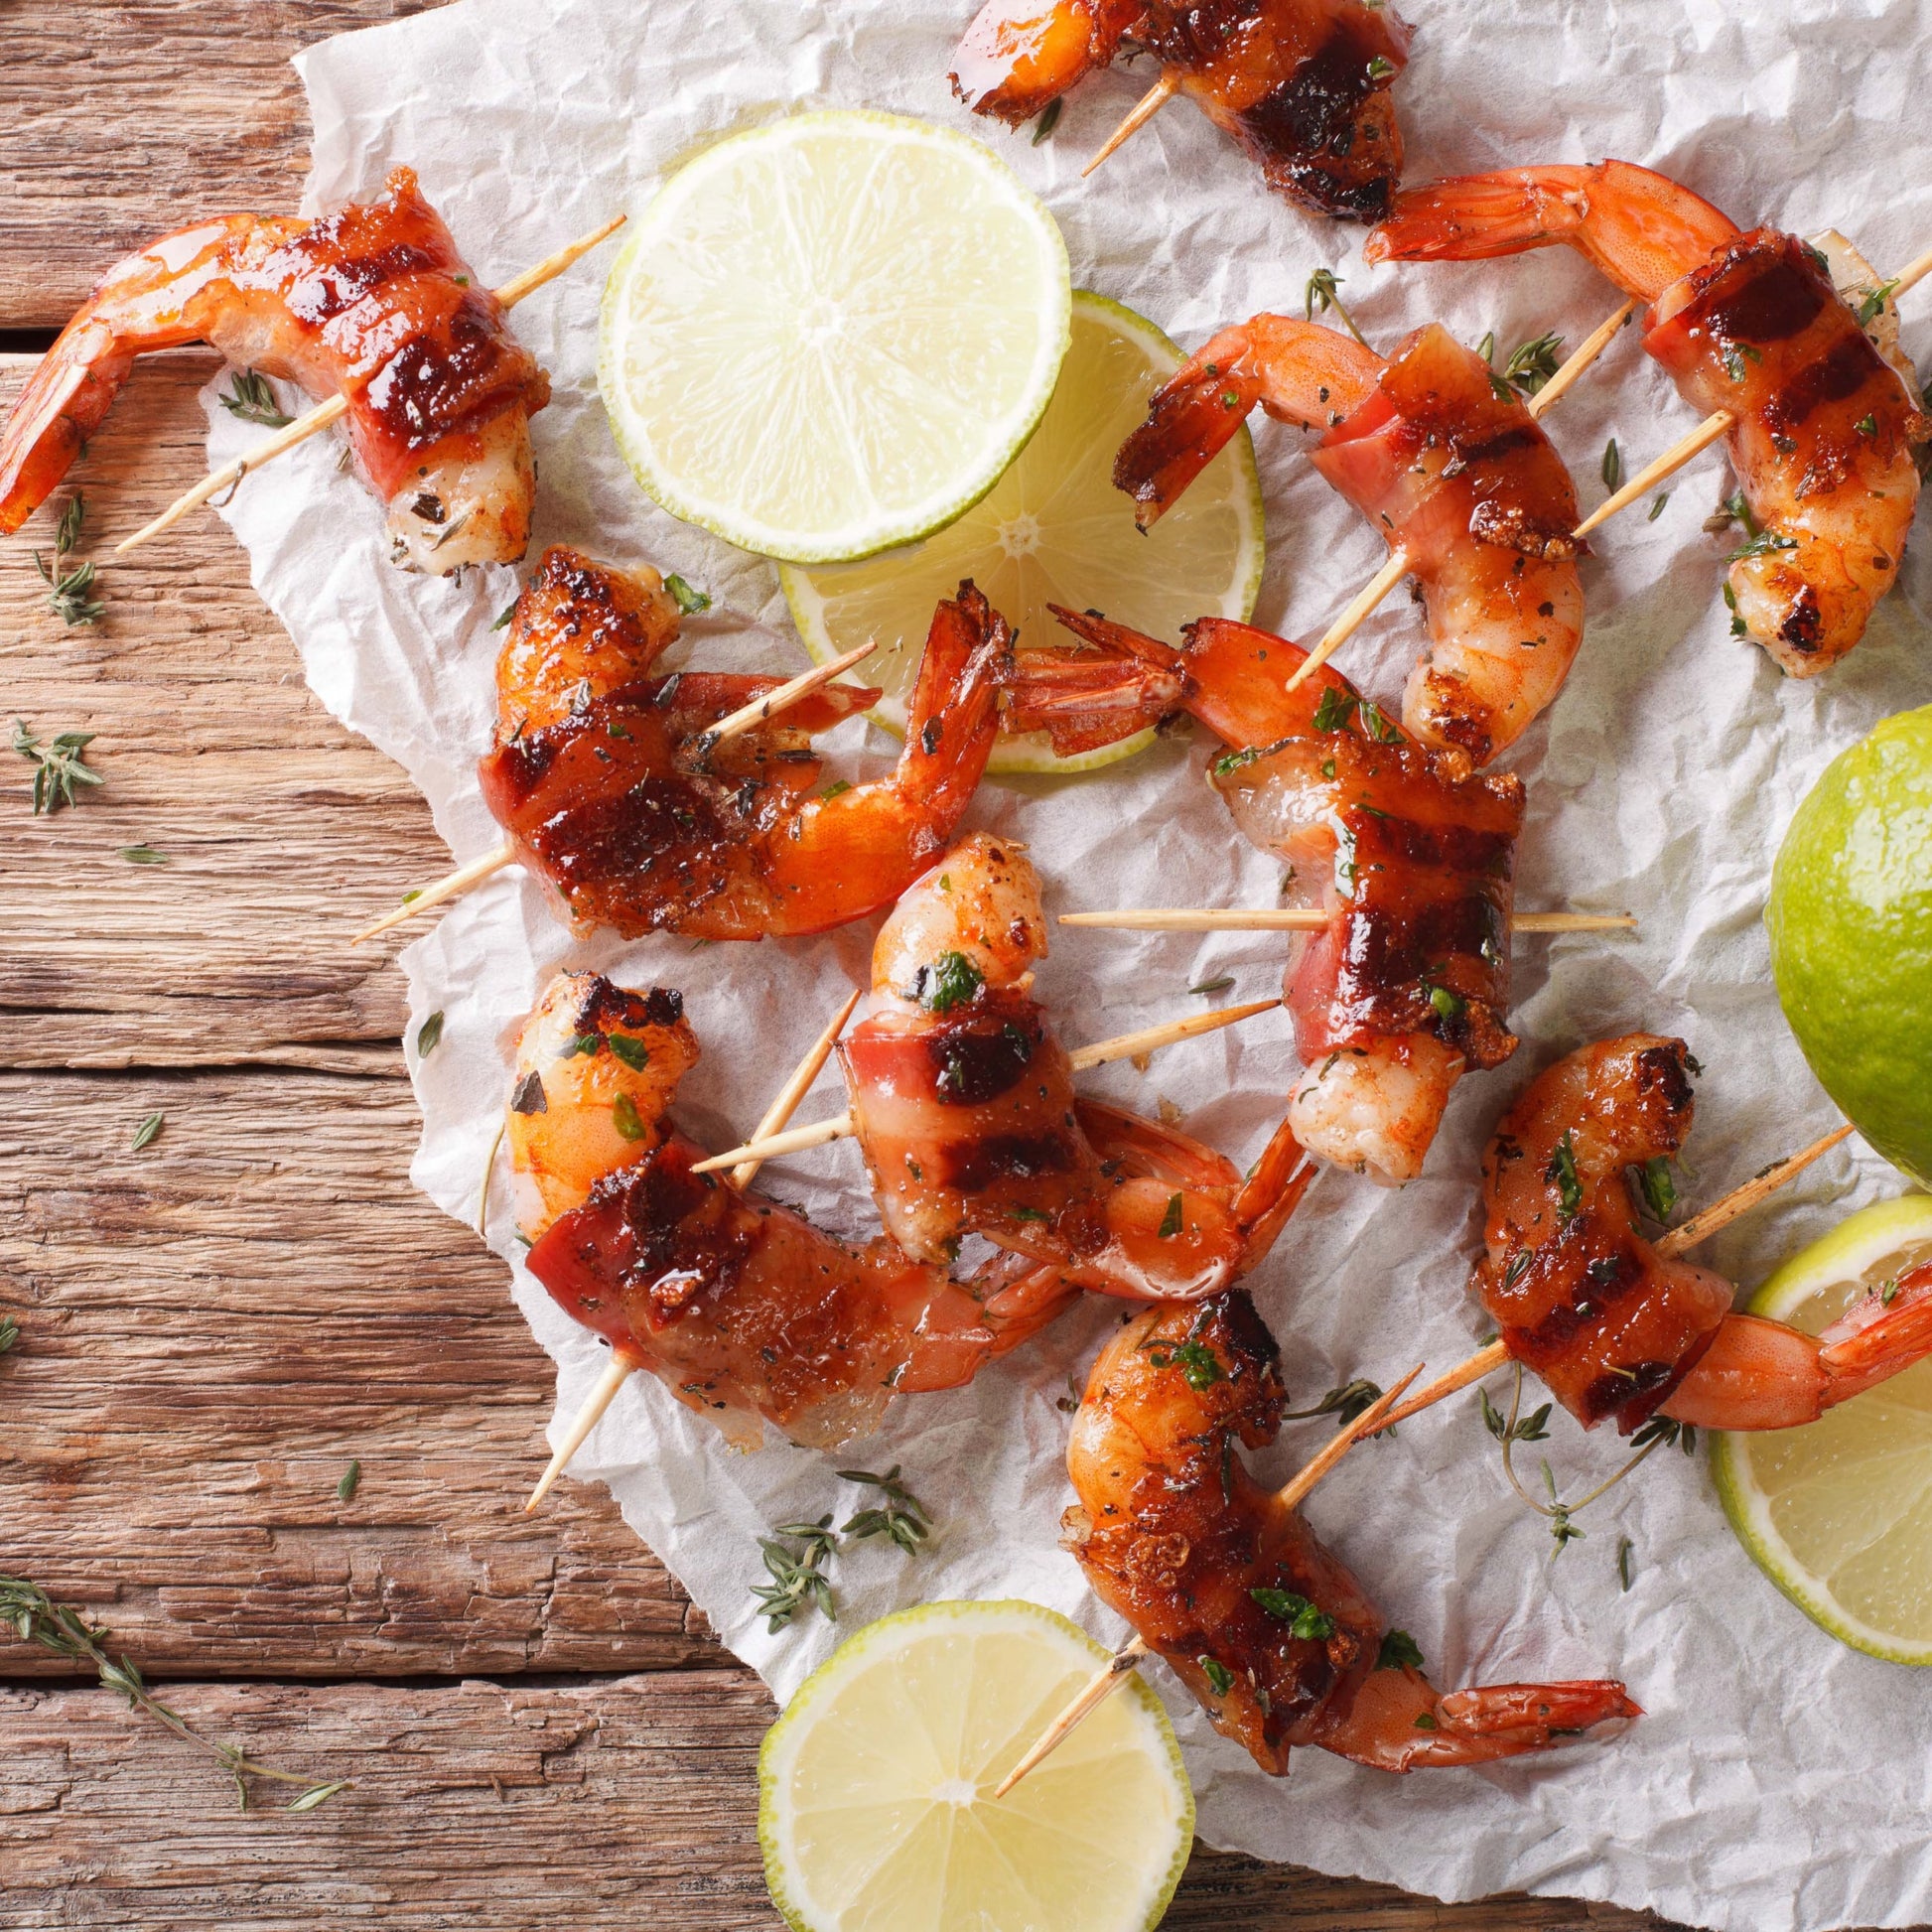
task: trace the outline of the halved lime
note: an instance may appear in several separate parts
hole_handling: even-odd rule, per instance
[[[1133,1677],[1003,1800],[990,1791],[1109,1654],[1064,1617],[1028,1601],[937,1602],[881,1620],[847,1642],[803,1685],[759,1752],[759,1838],[772,1898],[796,1932],[993,1932],[993,1928],[1052,1928],[1052,1932],[1144,1932],[1162,1919],[1190,1853],[1194,1805],[1172,1727],[1154,1692]]]
[[[1783,1592],[1825,1629],[1859,1650],[1898,1663],[1932,1664],[1932,1361],[1924,1361],[1798,1429],[1720,1435],[1713,1460],[1724,1507],[1747,1551]],[[1780,1268],[1749,1303],[1747,1311],[1816,1334],[1871,1289],[1932,1258],[1932,1196],[1916,1194],[1866,1207]]]
[[[902,734],[908,692],[937,601],[970,576],[1019,632],[1022,647],[1071,641],[1046,611],[1048,601],[1076,610],[1094,609],[1148,634],[1177,643],[1182,624],[1208,614],[1246,620],[1253,611],[1263,564],[1263,504],[1251,440],[1244,427],[1168,514],[1145,536],[1135,528],[1132,499],[1112,485],[1112,466],[1121,441],[1144,419],[1148,396],[1180,365],[1180,352],[1155,325],[1108,298],[1080,290],[1073,295],[1071,343],[1051,401],[1032,438],[995,486],[961,517],[918,547],[836,568],[782,570],[781,579],[798,630],[821,663],[873,636],[881,643],[862,675],[888,691],[873,719]],[[1077,759],[1056,759],[1042,733],[1003,740],[990,761],[992,771],[1071,772],[1113,762],[1151,743],[1151,731]]]
[[[679,169],[636,221],[613,269],[602,308],[600,383],[618,444],[643,487],[669,511],[751,551],[800,562],[852,559],[921,537],[955,517],[997,481],[1045,409],[1067,342],[1069,289],[1065,246],[1050,214],[1002,162],[975,141],[928,123],[877,112],[804,113],[716,144]]]

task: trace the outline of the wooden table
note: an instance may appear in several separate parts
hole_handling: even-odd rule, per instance
[[[403,982],[378,950],[350,952],[344,938],[448,858],[403,774],[323,712],[221,523],[206,512],[102,576],[107,612],[96,628],[65,628],[47,610],[28,550],[53,536],[47,511],[0,552],[0,719],[98,734],[88,756],[107,781],[69,812],[31,817],[26,762],[0,762],[0,1307],[22,1330],[0,1371],[0,1566],[90,1611],[198,1726],[270,1759],[357,1785],[306,1817],[237,1813],[221,1770],[35,1647],[0,1643],[0,1926],[309,1927],[773,1927],[755,1839],[754,1758],[773,1709],[597,1489],[566,1481],[534,1521],[518,1509],[544,1453],[553,1372],[508,1299],[501,1264],[414,1192],[406,1174],[419,1121],[400,1063]],[[421,10],[407,0],[14,0],[0,30],[0,401],[119,252],[202,212],[292,207],[306,165],[307,115],[287,55],[322,36]],[[1521,1897],[1456,1907],[1200,1850],[1169,1924],[1392,1932],[1397,1928],[1653,1928],[1652,1916]],[[203,472],[205,351],[145,360],[74,477],[90,505],[82,553],[97,556]],[[158,1109],[166,1126],[136,1154],[135,1126]],[[150,868],[117,856],[142,843],[168,856]],[[361,1486],[340,1503],[337,1481],[353,1457]]]

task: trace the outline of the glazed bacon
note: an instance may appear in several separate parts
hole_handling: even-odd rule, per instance
[[[1016,126],[1035,115],[1085,74],[1109,64],[1129,37],[1257,164],[1269,186],[1313,212],[1371,221],[1386,213],[1404,157],[1390,86],[1408,60],[1409,30],[1389,7],[1366,0],[987,0],[959,44],[950,77],[955,91],[972,109]]]
[[[969,1282],[955,1282],[940,1268],[913,1261],[885,1237],[856,1248],[835,1240],[793,1210],[691,1170],[704,1151],[674,1134],[640,1161],[601,1179],[582,1206],[558,1217],[529,1251],[528,1267],[568,1314],[635,1355],[688,1407],[707,1416],[743,1447],[757,1447],[765,1422],[806,1447],[831,1447],[875,1428],[895,1394],[954,1387],[1045,1324],[1078,1292],[1055,1275],[1002,1257]]]
[[[1513,1356],[1540,1375],[1563,1406],[1587,1427],[1608,1418],[1626,1435],[1658,1412],[1708,1348],[1732,1308],[1731,1284],[1685,1262],[1664,1260],[1638,1232],[1627,1170],[1675,1157],[1690,1133],[1694,1112],[1690,1054],[1682,1039],[1634,1034],[1578,1051],[1539,1077],[1501,1123],[1486,1153],[1482,1173],[1488,1253],[1476,1268],[1473,1287]]]
[[[237,365],[296,381],[314,397],[344,396],[356,465],[387,507],[393,561],[439,575],[477,562],[514,562],[527,548],[534,481],[527,419],[549,400],[548,377],[508,332],[500,304],[473,275],[409,168],[397,168],[378,202],[351,205],[313,222],[243,214],[207,221],[159,240],[111,269],[45,358],[0,436],[0,531],[16,530],[53,488],[108,409],[137,354],[180,344],[206,340]]]
[[[1791,675],[1811,676],[1858,643],[1872,609],[1896,579],[1920,486],[1912,449],[1929,427],[1896,370],[1887,364],[1838,290],[1823,256],[1796,236],[1759,229],[1737,236],[1710,260],[1667,289],[1652,307],[1643,345],[1700,412],[1728,411],[1737,421],[1726,437],[1754,519],[1764,529],[1731,563],[1726,591],[1736,633],[1756,635]]]

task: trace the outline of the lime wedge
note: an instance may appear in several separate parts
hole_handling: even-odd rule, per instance
[[[1072,297],[1071,343],[1051,401],[1035,434],[999,482],[961,517],[918,547],[832,569],[784,568],[780,577],[797,626],[813,657],[822,662],[872,636],[881,641],[863,676],[889,693],[871,716],[902,734],[906,699],[936,603],[970,576],[1019,632],[1022,647],[1072,641],[1045,610],[1049,601],[1077,611],[1090,609],[1173,643],[1184,623],[1208,614],[1246,620],[1254,608],[1263,564],[1263,508],[1251,440],[1245,427],[1148,535],[1135,529],[1132,500],[1111,483],[1118,445],[1144,418],[1148,396],[1179,366],[1181,354],[1160,330],[1118,303],[1081,290]],[[995,772],[1072,772],[1114,762],[1151,743],[1151,731],[1077,759],[1055,759],[1043,733],[1003,739],[989,765]]]
[[[974,141],[927,123],[875,112],[803,114],[716,144],[682,167],[634,223],[608,282],[601,321],[600,386],[619,446],[645,490],[669,511],[751,551],[803,563],[850,559],[921,537],[955,517],[997,481],[1045,409],[1067,342],[1069,289],[1065,246],[1051,217],[1003,163]]]
[[[1783,1592],[1825,1629],[1859,1650],[1898,1663],[1932,1664],[1932,1361],[1924,1361],[1799,1429],[1720,1435],[1713,1460],[1725,1509],[1746,1550]],[[1816,1333],[1871,1289],[1932,1257],[1932,1196],[1916,1194],[1865,1208],[1779,1269],[1749,1303],[1747,1311]]]
[[[1136,1676],[1095,1711],[1058,1749],[999,1802],[990,1791],[1109,1654],[1064,1617],[1030,1602],[939,1602],[885,1618],[847,1642],[809,1679],[765,1738],[759,1757],[759,1835],[771,1896],[795,1932],[992,1932],[993,1928],[1049,1928],[1054,1932],[1144,1932],[1161,1921],[1190,1853],[1195,1808],[1173,1734],[1158,1699]]]

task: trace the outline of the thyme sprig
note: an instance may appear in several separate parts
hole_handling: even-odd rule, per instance
[[[1572,1541],[1587,1535],[1575,1521],[1576,1516],[1624,1479],[1662,1446],[1676,1445],[1688,1455],[1696,1450],[1696,1427],[1655,1415],[1630,1438],[1635,1452],[1610,1475],[1575,1502],[1564,1501],[1548,1459],[1541,1463],[1547,1500],[1540,1500],[1527,1490],[1513,1467],[1513,1450],[1516,1444],[1547,1440],[1547,1422],[1554,1406],[1547,1402],[1527,1417],[1520,1416],[1524,1368],[1515,1364],[1515,1378],[1507,1416],[1498,1413],[1485,1390],[1479,1390],[1480,1411],[1485,1428],[1500,1444],[1504,1474],[1523,1504],[1547,1520],[1558,1554]]]
[[[1337,1428],[1346,1428],[1382,1397],[1384,1390],[1373,1381],[1358,1377],[1325,1392],[1314,1406],[1301,1411],[1284,1412],[1283,1421],[1310,1419],[1330,1415],[1335,1417]],[[1392,1429],[1382,1433],[1393,1438]]]
[[[1329,268],[1319,268],[1311,274],[1305,289],[1305,319],[1311,321],[1314,314],[1332,310],[1349,334],[1365,348],[1370,346],[1336,293],[1340,279]]]
[[[32,552],[37,571],[48,588],[46,602],[50,611],[69,626],[93,625],[104,612],[104,604],[91,595],[96,579],[96,566],[89,560],[68,570],[65,561],[76,546],[85,515],[84,496],[76,490],[64,509],[57,525],[53,561],[51,565],[38,550]]]
[[[124,1654],[115,1659],[105,1647],[108,1630],[88,1624],[74,1608],[55,1602],[44,1589],[22,1578],[0,1577],[0,1620],[10,1624],[21,1642],[32,1642],[58,1655],[90,1664],[102,1687],[125,1696],[130,1704],[180,1737],[208,1752],[222,1764],[234,1782],[240,1809],[248,1809],[249,1795],[246,1778],[260,1778],[303,1787],[301,1794],[283,1809],[292,1812],[310,1811],[352,1784],[350,1779],[324,1780],[253,1761],[237,1750],[205,1735],[151,1694],[137,1665]]]
[[[859,1541],[884,1534],[907,1555],[915,1555],[930,1532],[930,1519],[923,1507],[900,1481],[900,1465],[896,1463],[883,1475],[853,1468],[836,1471],[842,1480],[879,1489],[884,1497],[882,1505],[857,1512],[843,1525],[842,1533]]]
[[[236,372],[231,390],[220,394],[217,399],[230,414],[244,421],[273,429],[287,426],[294,420],[281,410],[266,378],[252,368]]]
[[[769,1585],[754,1586],[752,1592],[767,1619],[767,1632],[774,1634],[803,1609],[816,1606],[829,1621],[836,1621],[836,1605],[828,1579],[822,1569],[835,1550],[838,1540],[829,1511],[814,1523],[782,1524],[773,1535],[759,1540],[765,1567],[773,1581]]]
[[[50,814],[75,802],[74,785],[97,786],[105,783],[104,777],[84,762],[83,752],[97,734],[66,732],[43,744],[22,719],[15,718],[11,749],[35,764],[32,807],[34,815]]]

